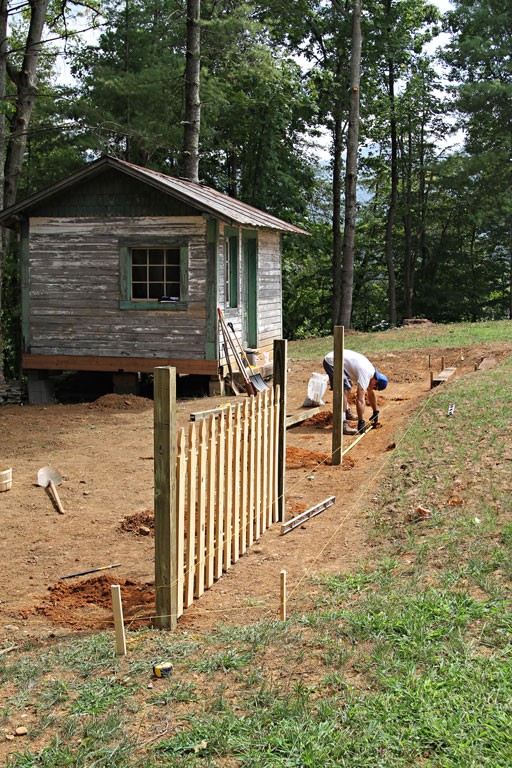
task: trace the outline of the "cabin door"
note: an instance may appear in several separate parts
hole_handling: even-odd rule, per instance
[[[243,239],[243,245],[247,290],[247,303],[245,336],[248,348],[257,348],[258,343],[257,328],[257,240],[256,233],[251,232],[249,236],[245,235]]]

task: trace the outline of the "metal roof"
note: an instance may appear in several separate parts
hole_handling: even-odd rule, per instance
[[[298,234],[309,234],[305,230],[210,188],[188,180],[176,178],[111,157],[102,157],[53,185],[0,212],[0,220],[9,225],[17,215],[60,193],[87,178],[98,174],[108,167],[118,170],[154,187],[167,194],[189,204],[203,213],[209,214],[227,223],[249,227],[262,228]]]

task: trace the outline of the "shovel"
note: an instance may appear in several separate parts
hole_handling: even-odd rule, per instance
[[[57,491],[56,486],[62,484],[62,478],[59,472],[53,467],[47,464],[47,466],[40,468],[38,472],[38,485],[44,488],[49,488],[53,497],[53,499],[60,514],[65,514],[60,498]]]

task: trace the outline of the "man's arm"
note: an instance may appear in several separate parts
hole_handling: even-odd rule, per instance
[[[374,412],[378,410],[377,398],[376,394],[375,389],[372,388],[367,390],[369,404]]]
[[[357,387],[356,402],[356,408],[357,412],[358,420],[364,419],[365,401],[365,390],[358,383]]]

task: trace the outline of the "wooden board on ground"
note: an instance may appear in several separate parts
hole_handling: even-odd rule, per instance
[[[432,388],[440,384],[445,382],[453,376],[457,369],[454,367],[450,368],[446,368],[432,378]]]
[[[298,412],[294,414],[290,414],[286,416],[286,427],[287,429],[300,423],[321,412],[321,406],[316,406],[314,407],[309,407]]]
[[[313,517],[321,513],[335,502],[335,497],[331,496],[313,507],[301,513],[295,517],[293,519],[282,524],[280,532],[280,535],[283,535],[302,524]]]

